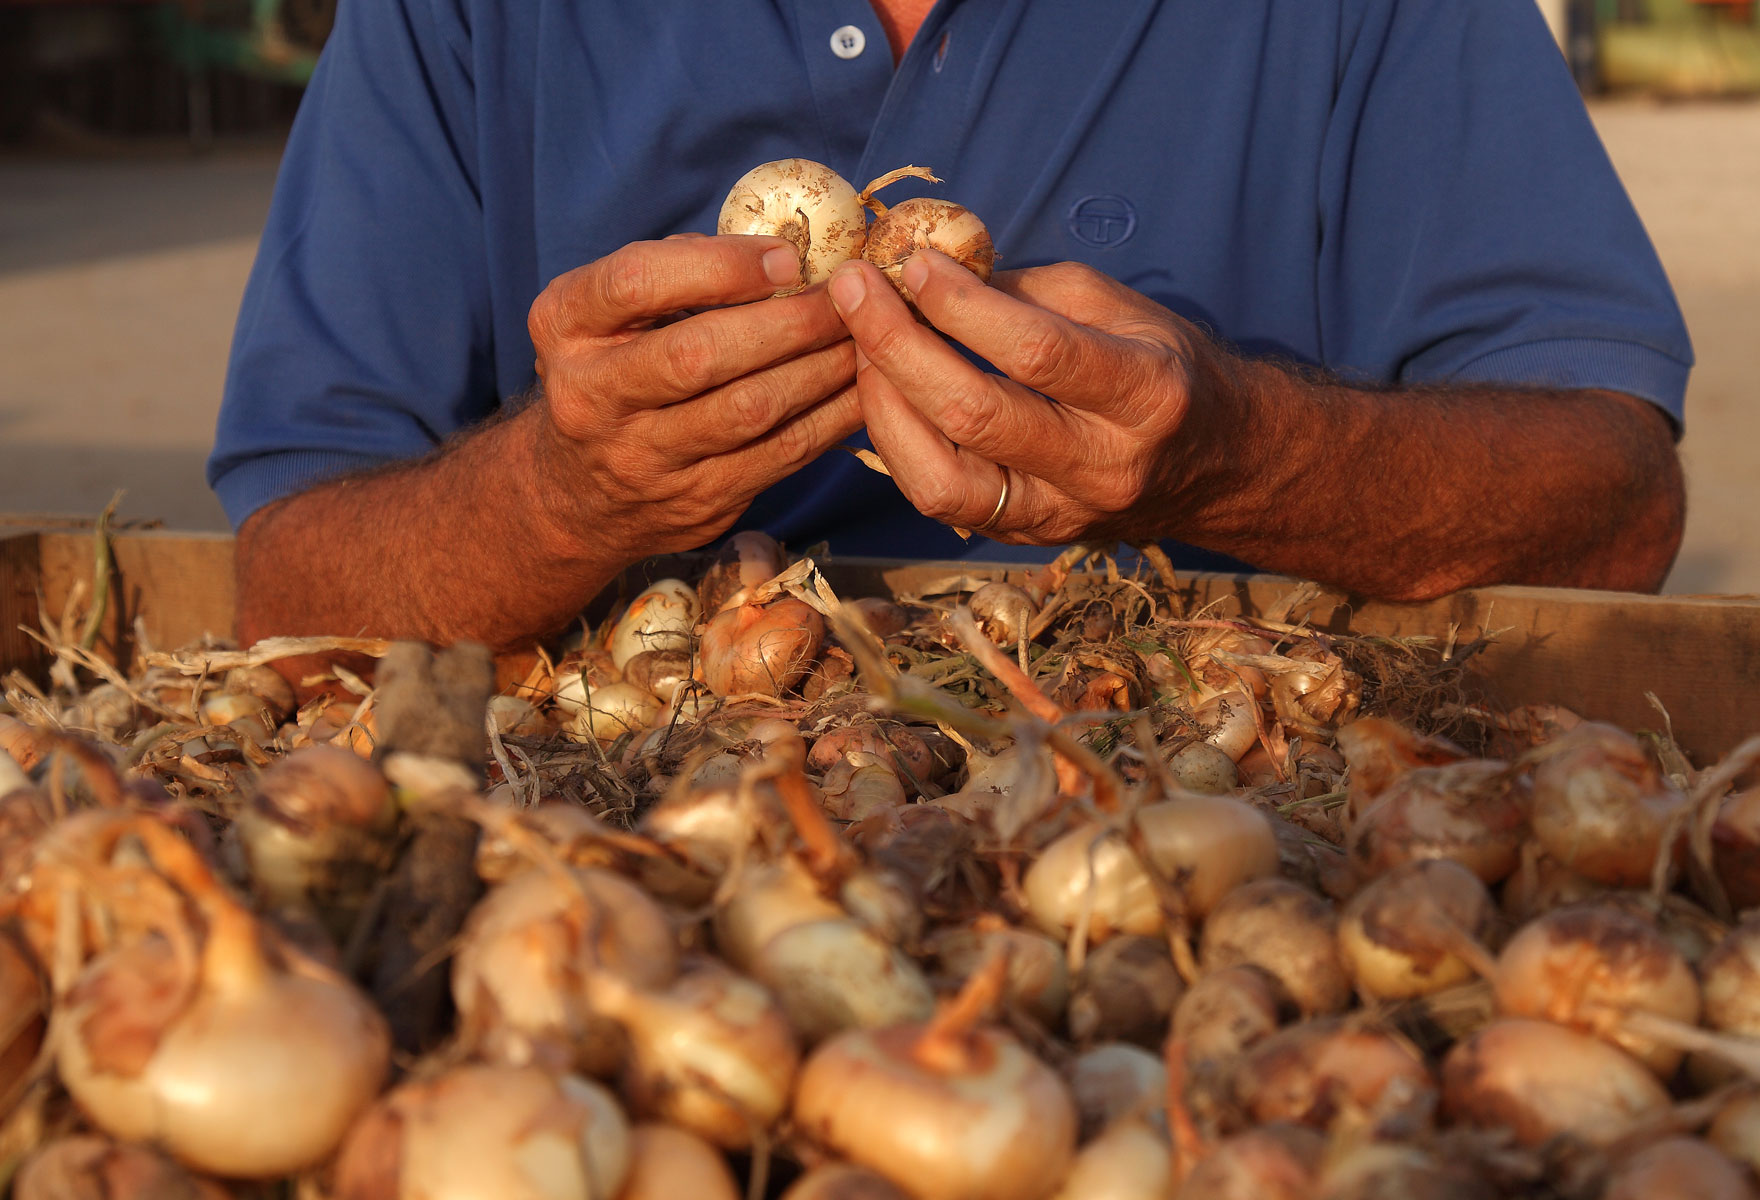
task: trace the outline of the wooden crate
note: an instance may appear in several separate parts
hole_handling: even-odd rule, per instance
[[[1633,729],[1656,728],[1661,720],[1644,695],[1652,690],[1672,716],[1677,738],[1698,764],[1708,763],[1760,728],[1760,597],[1668,597],[1559,589],[1508,587],[1465,591],[1433,602],[1407,605],[1367,601],[1330,591],[1300,611],[1316,628],[1397,636],[1428,635],[1464,643],[1487,631],[1498,631],[1497,641],[1474,661],[1487,692],[1503,704],[1553,703]],[[231,538],[224,535],[127,530],[112,535],[112,599],[98,645],[112,655],[133,653],[137,628],[154,648],[172,648],[208,635],[229,636],[235,607]],[[93,534],[82,527],[27,528],[0,520],[0,671],[42,668],[43,650],[16,627],[37,626],[41,610],[58,618],[77,588],[90,589],[95,562]],[[909,563],[830,558],[821,563],[832,585],[849,597],[895,590],[914,592],[958,579],[1020,578],[1028,568],[951,563]],[[1263,576],[1198,575],[1185,579],[1190,603],[1221,603],[1218,611],[1259,615],[1289,591],[1289,581]],[[651,578],[685,569],[677,561],[642,564],[632,576]]]

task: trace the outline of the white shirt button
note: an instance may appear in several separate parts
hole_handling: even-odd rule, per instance
[[[864,52],[866,41],[865,33],[858,27],[853,25],[845,25],[835,30],[831,35],[830,44],[833,53],[842,60],[854,59]]]

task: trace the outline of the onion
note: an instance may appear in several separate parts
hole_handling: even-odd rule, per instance
[[[1738,910],[1760,906],[1760,786],[1727,796],[1721,803],[1711,834],[1714,868],[1733,907]]]
[[[1234,761],[1218,747],[1207,742],[1190,742],[1167,758],[1168,766],[1176,783],[1189,791],[1204,794],[1224,794],[1236,787],[1240,780],[1240,774]]]
[[[551,855],[572,866],[616,867],[619,862],[617,847],[622,838],[612,827],[581,805],[565,800],[546,800],[511,816],[505,823],[497,823],[483,829],[477,844],[475,865],[478,876],[487,883],[500,883],[523,871],[546,865]]]
[[[1078,1112],[1082,1137],[1085,1141],[1120,1119],[1139,1114],[1164,1119],[1168,1088],[1167,1070],[1160,1058],[1139,1046],[1116,1042],[1097,1045],[1077,1056],[1065,1070]]]
[[[0,751],[4,751],[21,769],[27,772],[31,771],[48,756],[50,749],[49,741],[41,732],[10,715],[0,714]]]
[[[1178,1193],[1179,1200],[1311,1200],[1326,1145],[1324,1137],[1307,1127],[1276,1123],[1225,1139],[1194,1167]]]
[[[631,1166],[616,1200],[740,1200],[741,1192],[724,1158],[712,1145],[694,1134],[667,1124],[642,1123],[631,1129]]]
[[[778,934],[793,926],[821,920],[838,920],[847,915],[842,907],[822,894],[817,881],[796,858],[786,857],[773,862],[744,867],[735,885],[712,916],[715,940],[721,956],[739,969],[750,971],[761,949]]]
[[[1760,915],[1751,915],[1733,929],[1700,965],[1705,1020],[1713,1028],[1750,1037],[1760,1037]]]
[[[852,919],[841,918],[791,925],[764,943],[750,967],[752,975],[772,990],[800,1038],[811,1045],[841,1030],[874,1028],[925,1019],[933,1008],[933,994],[921,972],[909,958]]]
[[[998,581],[984,584],[972,593],[968,605],[979,629],[993,642],[1004,648],[1013,647],[1026,636],[1033,617],[1038,613],[1038,607],[1027,593],[1014,585]],[[895,277],[893,286],[902,288]]]
[[[1398,778],[1414,768],[1446,765],[1466,759],[1466,752],[1445,739],[1417,734],[1386,718],[1366,715],[1343,726],[1337,732],[1337,744],[1349,768],[1349,793],[1346,806],[1347,818],[1353,820],[1367,808],[1368,802],[1383,792]]]
[[[878,597],[862,597],[849,602],[845,606],[845,611],[876,638],[884,640],[904,631],[911,623],[910,614],[900,605],[889,599]]]
[[[1444,1108],[1455,1120],[1488,1129],[1505,1130],[1521,1145],[1535,1146],[1564,1133],[1595,1146],[1606,1147],[1667,1107],[1668,1095],[1649,1068],[1611,1044],[1551,1022],[1509,1018],[1496,1021],[1455,1046],[1444,1060],[1442,1071]]]
[[[827,771],[822,781],[822,803],[828,815],[845,822],[857,822],[877,813],[902,807],[908,800],[904,786],[893,767],[886,760],[874,755],[852,752]]]
[[[233,825],[255,893],[270,906],[309,907],[320,914],[331,936],[345,941],[366,899],[392,862],[399,814],[387,781],[376,768],[338,747],[314,746],[295,751],[264,771],[248,801],[238,810]]]
[[[335,1200],[598,1200],[616,1196],[629,1172],[632,1153],[629,1125],[609,1092],[592,1082],[570,1075],[557,1076],[536,1067],[461,1066],[436,1076],[404,1083],[380,1100],[353,1129],[335,1164]]]
[[[1699,1020],[1701,991],[1692,970],[1680,953],[1647,921],[1617,910],[1591,904],[1556,909],[1529,922],[1512,937],[1497,960],[1493,982],[1500,1010],[1511,1016],[1535,1017],[1570,1025],[1607,1038],[1666,1078],[1678,1067],[1682,1052],[1674,1046],[1631,1031],[1622,1019],[1634,1010],[1649,1013],[1691,1026]]]
[[[1129,1041],[1158,1048],[1166,1033],[1169,1019],[1185,988],[1165,941],[1128,934],[1105,942],[1086,960],[1069,1004],[1068,1023],[1071,1037],[1079,1043],[1107,1040]]]
[[[1661,857],[1675,854],[1687,808],[1687,798],[1665,779],[1634,737],[1610,725],[1585,721],[1539,752],[1544,756],[1534,772],[1532,824],[1535,836],[1550,857],[1569,869],[1605,885],[1635,887],[1649,884]]]
[[[697,592],[702,614],[712,615],[725,608],[744,603],[750,591],[780,574],[786,565],[786,557],[782,547],[772,536],[760,530],[746,530],[734,534],[717,550],[714,561],[704,572],[698,583]]]
[[[389,1035],[384,1021],[368,1000],[344,978],[301,958],[270,956],[254,919],[224,892],[188,845],[161,826],[142,820],[134,824],[156,867],[173,874],[203,918],[205,937],[196,947],[192,930],[174,925],[121,945],[93,961],[58,1009],[57,1065],[62,1082],[93,1123],[120,1139],[155,1142],[189,1166],[228,1176],[267,1178],[301,1171],[326,1158],[377,1091],[388,1067]]]
[[[1748,1090],[1733,1095],[1719,1109],[1706,1134],[1709,1141],[1725,1154],[1748,1167],[1750,1171],[1760,1173],[1760,1091]]]
[[[611,973],[640,988],[664,988],[677,972],[677,947],[666,916],[641,890],[612,872],[589,868],[559,870],[528,870],[495,887],[470,911],[452,967],[451,983],[462,1038],[491,1060],[519,1067],[534,1061],[577,1066],[591,1074],[607,1074],[617,1066],[623,1046],[617,1028],[592,1009],[586,982],[597,972]]]
[[[681,687],[692,678],[692,656],[690,651],[682,649],[644,650],[631,658],[624,666],[626,681],[667,703],[675,701]]]
[[[1616,1165],[1599,1200],[1755,1200],[1755,1189],[1741,1168],[1705,1141],[1676,1135],[1650,1144]]]
[[[1026,1012],[1043,1026],[1054,1027],[1061,1018],[1070,993],[1069,973],[1061,946],[1039,933],[1007,927],[997,918],[982,918],[972,927],[943,929],[930,937],[925,948],[946,976],[963,983],[994,953],[1005,953],[1008,962],[1003,992],[1005,1006]]]
[[[601,971],[587,985],[595,1010],[621,1023],[629,1039],[629,1053],[622,1075],[622,1091],[639,1115],[663,1119],[727,1149],[749,1148],[786,1110],[800,1054],[787,1021],[769,994],[759,985],[723,967],[704,962],[685,969],[666,991],[644,991]]]
[[[1235,1090],[1240,1103],[1258,1122],[1291,1121],[1326,1128],[1341,1118],[1408,1113],[1421,1117],[1434,1104],[1435,1084],[1419,1053],[1409,1044],[1384,1032],[1346,1027],[1334,1020],[1305,1022],[1279,1031],[1244,1052],[1235,1074]]]
[[[1273,651],[1273,644],[1263,637],[1243,630],[1225,629],[1200,630],[1186,648],[1185,663],[1192,680],[1185,680],[1186,704],[1193,706],[1201,705],[1213,697],[1231,692],[1247,694],[1257,701],[1269,696],[1269,681],[1258,667],[1217,658],[1218,653],[1237,655],[1270,655]]]
[[[845,1032],[821,1045],[808,1059],[800,1076],[794,1106],[795,1121],[804,1134],[853,1162],[872,1168],[921,1200],[1029,1200],[1050,1195],[1068,1170],[1075,1149],[1076,1113],[1068,1091],[1058,1076],[1003,1031],[984,1027],[969,1028],[945,1014],[938,1022]]]
[[[850,916],[860,924],[891,944],[915,946],[921,937],[925,919],[919,892],[912,881],[891,867],[854,868],[838,886],[838,901]]]
[[[488,718],[498,736],[544,737],[553,731],[549,721],[531,701],[518,696],[498,695],[490,698],[487,708]]]
[[[829,770],[840,760],[854,754],[864,754],[878,758],[892,768],[903,781],[928,781],[936,770],[935,757],[921,737],[906,726],[870,721],[828,729],[816,738],[807,757],[807,769],[821,772]]]
[[[762,783],[745,792],[733,785],[693,786],[674,785],[642,817],[638,829],[678,854],[693,867],[717,878],[768,830],[785,825],[786,816],[772,786]]]
[[[765,163],[749,171],[734,184],[721,208],[717,224],[717,234],[780,236],[793,244],[800,258],[801,283],[776,293],[785,296],[826,280],[837,265],[861,254],[868,233],[863,202],[851,185],[826,165],[797,157]]]
[[[1527,819],[1518,782],[1505,764],[1484,760],[1473,760],[1438,767],[1414,768],[1395,778],[1351,824],[1347,845],[1354,865],[1365,875],[1376,875],[1400,864],[1423,858],[1449,858],[1464,864],[1488,884],[1499,882],[1516,870],[1527,833]]]
[[[1274,710],[1283,725],[1307,738],[1329,740],[1334,730],[1354,719],[1361,702],[1362,678],[1346,667],[1338,656],[1312,641],[1302,641],[1286,650],[1285,658],[1306,664],[1304,669],[1284,671],[1273,676],[1270,689]]]
[[[1192,721],[1205,730],[1201,740],[1220,749],[1233,761],[1237,762],[1258,743],[1257,704],[1250,696],[1235,690],[1215,697],[1198,706],[1191,714]]]
[[[1242,1052],[1279,1029],[1279,985],[1275,977],[1259,967],[1245,964],[1208,971],[1194,982],[1174,1010],[1171,1034],[1184,1045],[1188,1063],[1229,1063]]]
[[[566,726],[578,737],[608,743],[627,733],[638,732],[651,724],[661,713],[662,705],[655,695],[632,683],[624,682],[608,684],[588,691],[579,674],[560,677],[556,699],[557,707],[572,717]]]
[[[668,578],[656,582],[634,598],[611,632],[608,647],[613,665],[621,672],[636,655],[645,651],[676,650],[688,653],[691,647],[691,634],[697,618],[698,606],[696,590],[681,580]]]
[[[819,613],[801,601],[786,596],[767,605],[744,604],[721,612],[710,620],[702,633],[697,677],[718,695],[782,695],[801,680],[819,653],[824,639],[824,622]]]
[[[936,249],[976,275],[981,282],[990,280],[996,256],[993,240],[983,222],[968,209],[950,201],[917,196],[883,210],[869,231],[861,255],[877,267],[908,302],[915,299],[902,282],[903,264],[919,249]]]
[[[842,1163],[826,1163],[808,1170],[782,1195],[782,1200],[914,1200],[883,1176],[864,1168]]]
[[[1250,882],[1229,893],[1211,913],[1202,932],[1199,955],[1206,971],[1246,963],[1260,967],[1276,978],[1299,1009],[1308,1015],[1338,1012],[1349,1006],[1352,984],[1338,956],[1335,936],[1337,917],[1328,901],[1299,886],[1276,878]]]
[[[48,1007],[44,981],[32,959],[4,928],[0,926],[0,1120],[8,1112],[28,1082],[45,1034]]]
[[[1134,817],[1135,843],[1142,857],[1181,899],[1186,917],[1199,920],[1212,911],[1222,898],[1242,883],[1276,873],[1279,860],[1276,837],[1270,822],[1261,812],[1232,797],[1186,793],[1138,809]]]
[[[23,1164],[11,1190],[14,1200],[227,1200],[229,1192],[215,1182],[195,1176],[148,1147],[113,1142],[101,1137],[83,1134],[61,1137],[42,1145]]]
[[[1376,1142],[1360,1142],[1329,1158],[1321,1174],[1314,1200],[1389,1200],[1394,1197],[1422,1197],[1426,1200],[1488,1200],[1496,1194],[1487,1180],[1463,1163],[1445,1160],[1416,1146]]]
[[[1480,966],[1489,966],[1489,956],[1479,945],[1487,935],[1496,914],[1489,895],[1476,875],[1449,859],[1419,859],[1397,868],[1370,883],[1350,901],[1341,914],[1338,935],[1340,953],[1364,1000],[1400,999],[1427,995],[1470,979]]]
[[[1176,1180],[1172,1149],[1166,1137],[1138,1118],[1119,1121],[1105,1129],[1093,1140],[1080,1148],[1056,1194],[1059,1200],[1164,1200],[1172,1195]]]
[[[1081,927],[1089,940],[1099,942],[1118,933],[1156,934],[1163,926],[1163,915],[1153,880],[1119,833],[1097,822],[1079,826],[1050,844],[1027,869],[1022,881],[1028,911],[1036,925],[1057,937]]]

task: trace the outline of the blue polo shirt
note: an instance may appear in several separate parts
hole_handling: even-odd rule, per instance
[[[209,477],[235,526],[262,505],[333,475],[422,454],[533,383],[527,308],[549,279],[635,240],[712,227],[728,186],[753,164],[794,155],[825,161],[857,186],[902,163],[930,165],[947,183],[889,189],[887,200],[929,193],[959,200],[985,218],[1008,268],[1080,259],[1252,353],[1274,355],[1370,384],[1493,383],[1615,389],[1651,400],[1679,422],[1691,348],[1665,276],[1531,0],[939,0],[897,69],[868,0],[717,0],[713,4],[598,0],[346,0],[298,117],[240,315]],[[919,557],[1020,556],[1020,549],[959,538],[911,509],[890,482],[835,451],[759,498],[740,525],[764,527],[797,547],[828,538],[837,552]]]

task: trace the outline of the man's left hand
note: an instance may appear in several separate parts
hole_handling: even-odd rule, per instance
[[[1215,352],[1203,335],[1176,315],[1095,270],[1074,262],[997,274],[990,287],[937,251],[920,251],[905,265],[903,279],[931,328],[921,325],[877,269],[859,260],[841,266],[830,283],[831,296],[858,346],[858,393],[869,434],[904,494],[920,511],[945,523],[973,528],[1004,542],[1053,544],[1104,537],[1128,540],[1164,536],[1190,478],[1192,435],[1225,399],[1209,381]],[[937,335],[937,330],[976,352],[1003,373],[983,372]]]

